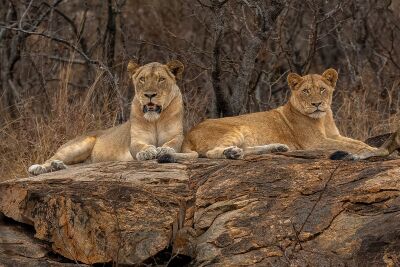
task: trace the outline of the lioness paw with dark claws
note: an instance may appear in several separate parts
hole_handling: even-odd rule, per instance
[[[157,150],[155,146],[148,146],[148,147],[141,151],[136,154],[136,159],[139,161],[141,161],[155,159],[157,155]]]
[[[244,155],[243,149],[240,148],[236,146],[226,148],[223,152],[223,155],[228,159],[242,159]]]
[[[289,151],[289,147],[287,145],[283,144],[275,144],[275,148],[274,146],[271,150],[272,153],[277,152],[285,152]]]
[[[61,169],[66,169],[67,167],[64,163],[63,161],[59,160],[53,160],[51,163],[51,170],[54,171],[63,170]]]
[[[36,176],[37,175],[42,174],[47,172],[46,168],[41,165],[37,164],[33,164],[35,165],[31,165],[28,170],[29,173]]]
[[[172,148],[170,147],[158,147],[156,148],[157,152],[157,158],[163,155],[168,154],[172,154],[177,152]]]

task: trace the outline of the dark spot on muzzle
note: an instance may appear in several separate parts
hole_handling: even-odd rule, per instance
[[[152,112],[156,112],[160,114],[162,110],[161,106],[153,104],[154,103],[150,103],[143,106],[143,113]]]

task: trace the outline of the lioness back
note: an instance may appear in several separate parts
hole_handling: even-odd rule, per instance
[[[200,123],[196,127],[192,128],[185,138],[182,148],[183,152],[190,150],[194,150],[198,152],[200,156],[204,157],[209,150],[227,143],[231,146],[240,146],[244,148],[249,147],[266,144],[279,143],[283,143],[287,145],[292,149],[298,149],[297,143],[289,142],[290,139],[285,127],[280,122],[280,109],[264,112],[259,112],[237,116],[217,119],[208,119]],[[271,131],[271,124],[275,125]],[[283,140],[287,140],[287,142],[280,142]]]
[[[125,161],[134,160],[129,150],[131,138],[130,135],[130,122],[128,121],[118,126],[110,128],[106,130],[102,131],[101,135],[97,136],[97,139],[93,147],[92,152],[88,161],[92,162],[113,161],[117,160],[121,161]]]
[[[291,149],[326,149],[330,150],[345,149],[352,151],[364,150],[369,151],[373,149],[360,141],[341,136],[335,124],[331,108],[332,98],[338,75],[334,69],[328,69],[321,75],[313,74],[302,76],[293,73],[288,75],[288,82],[291,89],[291,95],[289,101],[284,105],[274,110],[218,119],[209,119],[194,127],[187,135],[183,144],[182,151],[187,153],[194,150],[201,156],[216,158],[239,158],[247,154],[257,154],[279,150],[284,150],[282,144],[286,145]],[[275,143],[275,148],[267,146]]]

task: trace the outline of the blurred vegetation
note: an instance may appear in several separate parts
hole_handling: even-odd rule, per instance
[[[180,59],[185,65],[184,79],[178,83],[184,95],[186,114],[185,125],[187,129],[205,118],[227,116],[272,109],[284,103],[290,93],[285,79],[288,73],[322,73],[326,68],[333,67],[339,71],[339,82],[335,94],[333,107],[338,125],[344,135],[360,139],[396,128],[400,97],[400,0],[332,0],[167,0],[116,0],[98,1],[58,0],[48,1],[0,0],[0,176],[9,178],[26,175],[26,168],[30,163],[43,161],[67,140],[89,130],[113,126],[128,119],[133,89],[126,72],[127,62],[132,59],[142,64],[154,61],[165,62],[171,59]]]

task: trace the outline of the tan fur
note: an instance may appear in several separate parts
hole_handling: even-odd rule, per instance
[[[285,150],[280,144],[285,144],[292,150],[318,149],[345,150],[355,153],[371,151],[375,149],[360,141],[341,136],[335,124],[331,108],[332,96],[338,76],[337,72],[333,69],[328,69],[321,75],[313,74],[302,77],[293,73],[288,75],[288,82],[292,92],[289,102],[274,110],[218,119],[208,119],[196,126],[186,135],[181,151],[188,154],[175,155],[179,160],[188,155],[192,157],[196,151],[201,157],[216,158],[222,158],[227,157],[227,149],[243,150],[238,158],[248,154],[269,152],[274,149],[267,149],[266,145],[275,143],[275,150]]]
[[[373,157],[383,157],[388,156],[394,152],[395,151],[400,151],[400,127],[395,133],[391,134],[387,140],[386,140],[382,146],[377,149],[372,151],[368,151],[360,153],[351,154],[347,157],[350,159],[357,160],[367,159]]]
[[[55,155],[41,165],[37,164],[30,166],[29,171],[33,175],[66,168],[65,164],[74,164],[82,162],[121,161],[129,161],[134,159],[143,160],[153,159],[165,153],[180,152],[183,139],[183,105],[182,96],[175,80],[181,77],[183,69],[182,63],[178,61],[171,61],[165,65],[155,62],[140,66],[132,61],[128,65],[128,71],[132,79],[135,89],[135,96],[132,102],[130,120],[124,124],[104,130],[96,131],[74,139],[59,148]]]

